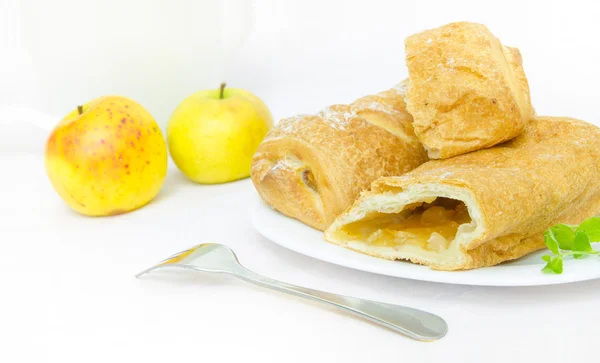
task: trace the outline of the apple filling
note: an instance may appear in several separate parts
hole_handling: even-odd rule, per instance
[[[460,225],[470,223],[471,219],[466,206],[462,201],[442,197],[438,197],[426,202],[420,202],[409,204],[401,211],[397,213],[391,213],[375,212],[358,221],[343,226],[342,231],[354,239],[363,241],[373,246],[396,247],[403,245],[413,245],[432,252],[440,252],[447,249],[456,235]]]
[[[315,192],[318,192],[318,188],[313,174],[310,169],[304,169],[301,174],[301,178],[304,184],[306,185]]]

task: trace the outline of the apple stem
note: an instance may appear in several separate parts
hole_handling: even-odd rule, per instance
[[[224,81],[222,84],[221,82],[220,88],[220,92],[219,99],[223,99],[224,95],[224,90],[226,86],[226,84]]]
[[[83,106],[79,105],[80,106],[77,106],[78,113],[80,116],[83,112]]]

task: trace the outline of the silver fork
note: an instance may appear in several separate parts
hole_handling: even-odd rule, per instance
[[[204,243],[180,252],[137,274],[136,279],[153,270],[166,267],[177,267],[199,271],[228,274],[251,283],[283,292],[332,305],[403,334],[414,339],[424,341],[433,341],[444,337],[447,332],[447,324],[441,317],[424,311],[412,308],[340,295],[306,288],[285,283],[259,275],[247,269],[240,264],[234,252],[227,246],[214,243]]]

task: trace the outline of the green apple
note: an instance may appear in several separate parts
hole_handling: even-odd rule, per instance
[[[271,113],[260,98],[248,91],[242,89],[226,88],[224,82],[219,89],[202,91],[189,96],[175,109],[168,123],[167,134],[168,145],[171,156],[176,165],[187,177],[196,182],[206,184],[222,183],[248,177],[250,174],[251,160],[256,150],[273,124]]]

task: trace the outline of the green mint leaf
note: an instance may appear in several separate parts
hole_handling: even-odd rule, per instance
[[[553,229],[548,229],[544,234],[544,241],[547,246],[553,253],[558,254],[559,254],[559,245],[556,239],[552,230]]]
[[[571,250],[574,241],[575,235],[575,231],[570,227],[564,224],[559,224],[550,228],[560,248],[564,250]]]
[[[577,229],[577,231],[581,231],[584,232],[588,235],[591,242],[600,242],[600,217],[591,217],[581,223]]]
[[[590,252],[594,251],[593,250],[590,243],[590,239],[587,233],[586,233],[582,231],[578,230],[575,235],[575,238],[573,244],[573,251]],[[574,254],[575,259],[576,258],[583,258],[585,254]]]
[[[549,262],[550,262],[552,258],[553,257],[549,255],[545,255],[541,257],[544,261]]]
[[[550,273],[561,274],[563,271],[563,263],[562,256],[559,255],[552,258],[546,265],[542,270],[545,273]]]

